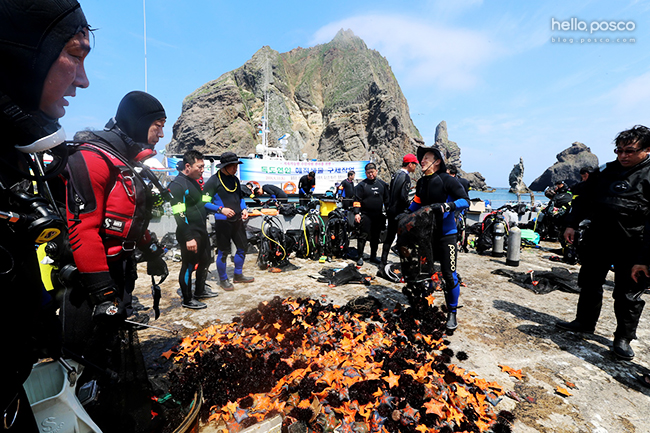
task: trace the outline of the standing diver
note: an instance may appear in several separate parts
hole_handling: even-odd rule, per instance
[[[437,147],[422,147],[417,148],[417,158],[422,168],[423,176],[418,180],[414,199],[408,209],[412,213],[406,217],[402,217],[398,223],[398,244],[403,271],[407,285],[404,290],[411,301],[423,296],[427,283],[424,281],[433,275],[433,261],[434,257],[440,261],[442,274],[445,285],[445,296],[448,313],[446,327],[450,331],[457,328],[457,311],[460,288],[456,265],[457,257],[456,237],[457,229],[453,211],[469,208],[469,198],[462,185],[453,177],[446,173],[445,157]],[[423,218],[424,224],[417,218]]]

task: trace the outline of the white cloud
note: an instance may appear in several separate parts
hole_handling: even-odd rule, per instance
[[[647,113],[648,107],[648,100],[650,100],[650,71],[638,76],[634,77],[628,80],[617,87],[607,96],[613,100],[615,109],[620,112],[635,112],[639,110]]]
[[[313,44],[329,42],[340,29],[351,29],[355,34],[363,39],[369,47],[377,50],[386,57],[394,70],[399,71],[404,80],[414,83],[430,81],[436,87],[463,90],[471,89],[480,82],[480,71],[482,67],[504,54],[505,50],[486,33],[469,29],[447,27],[439,24],[432,24],[404,16],[384,15],[375,14],[349,18],[326,25],[314,33]]]
[[[457,127],[471,131],[473,135],[479,136],[483,136],[495,134],[500,134],[508,133],[513,130],[518,129],[525,123],[523,119],[510,117],[505,115],[498,115],[491,117],[481,117],[467,118],[458,123]]]

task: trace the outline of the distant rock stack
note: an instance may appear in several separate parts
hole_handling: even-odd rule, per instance
[[[465,172],[461,169],[462,164],[460,156],[461,152],[460,148],[457,143],[449,140],[446,121],[442,120],[436,127],[434,140],[437,147],[446,149],[447,153],[446,158],[448,163],[454,164],[458,169],[460,177],[462,177],[468,180],[472,189],[482,191],[487,189],[484,177],[478,172],[469,173]]]
[[[264,110],[264,94],[268,93],[269,142],[274,143],[285,133],[290,134],[285,155],[289,159],[297,159],[303,155],[310,159],[345,161],[373,159],[380,170],[380,178],[389,181],[392,173],[399,170],[404,155],[415,151],[424,141],[411,119],[408,104],[387,61],[379,52],[369,49],[364,42],[350,30],[340,30],[331,42],[309,48],[297,48],[281,54],[269,47],[263,47],[242,66],[205,84],[183,100],[182,112],[173,128],[173,139],[167,147],[167,154],[179,154],[191,149],[218,155],[227,150],[243,156],[254,153],[259,140],[258,129]]]
[[[542,191],[548,187],[554,185],[556,181],[562,180],[570,186],[579,182],[581,178],[579,173],[580,169],[587,166],[598,167],[599,165],[598,159],[585,144],[578,142],[574,142],[570,147],[557,154],[557,162],[531,183],[530,188],[535,191]]]
[[[436,127],[434,140],[436,146],[444,148],[447,150],[447,162],[453,164],[460,169],[462,164],[460,157],[461,150],[460,149],[456,142],[450,141],[448,138],[448,133],[446,121],[442,120]]]
[[[518,164],[515,164],[509,176],[509,182],[510,188],[509,192],[517,194],[522,193],[527,193],[531,191],[525,184],[523,180],[524,170],[523,158],[520,157],[520,160]]]

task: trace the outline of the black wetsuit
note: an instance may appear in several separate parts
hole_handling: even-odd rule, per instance
[[[581,266],[578,282],[581,289],[578,302],[576,318],[584,328],[595,328],[602,307],[603,287],[607,274],[613,265],[615,271],[614,310],[617,321],[615,336],[630,340],[636,338],[636,331],[645,302],[639,296],[647,286],[642,283],[635,283],[631,278],[631,269],[634,264],[648,264],[650,260],[650,220],[650,158],[631,168],[623,168],[618,161],[609,162],[603,172],[590,176],[568,215],[566,221],[569,228],[577,229],[580,222],[586,219],[592,221],[580,241],[579,252]]]
[[[184,173],[180,173],[170,184],[169,189],[174,198],[171,202],[173,212],[177,225],[176,236],[181,252],[182,263],[179,275],[179,282],[184,303],[188,303],[193,299],[192,288],[192,274],[196,266],[196,293],[204,292],[210,261],[210,244],[206,224],[207,212],[204,205],[203,193],[199,184],[196,180],[189,178]],[[190,252],[187,248],[187,241],[196,240],[197,244],[197,252]]]
[[[465,252],[469,252],[467,245],[468,245],[468,241],[466,231],[466,210],[465,209],[461,210],[455,210],[455,216],[457,224],[457,240],[459,244],[461,250]],[[458,176],[455,177],[465,190],[466,193],[469,193],[470,184],[468,180]]]
[[[456,177],[456,178],[463,187],[467,193],[469,192],[470,184],[468,180],[464,178],[457,176]]]
[[[315,186],[315,178],[311,178],[307,175],[305,175],[300,178],[298,186],[299,194],[299,201],[301,206],[307,206],[309,203],[312,194],[312,190]]]
[[[364,179],[355,187],[355,195],[354,214],[361,214],[360,229],[360,234],[357,245],[360,257],[362,257],[366,242],[369,238],[371,250],[371,260],[375,259],[380,239],[380,233],[385,227],[385,217],[383,213],[384,206],[388,205],[389,193],[389,186],[383,181],[379,179],[372,180]]]
[[[270,184],[266,184],[262,186],[262,191],[267,194],[281,202],[286,202],[289,196],[279,187],[275,185]]]
[[[3,289],[0,293],[0,334],[6,356],[3,363],[5,367],[0,388],[0,404],[3,410],[7,409],[8,422],[13,419],[16,399],[20,399],[20,409],[12,431],[39,432],[22,385],[29,375],[33,364],[38,361],[37,337],[42,336],[47,338],[48,332],[56,333],[57,326],[44,327],[41,321],[42,308],[51,300],[43,286],[33,236],[27,230],[27,225],[0,218],[0,283]],[[4,188],[0,188],[0,211],[28,214],[30,206],[26,203],[22,204],[14,199],[8,189],[24,192],[31,196],[32,182],[24,180],[20,174],[13,171],[9,167],[21,168],[26,174],[29,169],[26,163],[27,156],[14,149],[12,141],[5,136],[2,141],[0,180]],[[58,324],[58,340],[61,340],[61,325]],[[51,319],[56,321],[56,314],[52,310]]]
[[[339,192],[340,190],[339,196],[342,197],[342,207],[347,210],[353,206],[354,198],[354,192],[355,188],[354,181],[349,181],[346,177],[339,186]]]
[[[409,194],[411,187],[411,178],[406,170],[401,169],[392,176],[389,194],[389,202],[386,213],[388,221],[387,228],[386,238],[383,244],[381,262],[386,264],[390,248],[396,236],[397,230],[397,221],[396,217],[407,209],[409,205]]]

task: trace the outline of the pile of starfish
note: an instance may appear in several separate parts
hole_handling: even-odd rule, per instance
[[[493,408],[505,393],[499,383],[487,381],[451,362],[454,353],[444,335],[445,314],[434,307],[424,316],[409,308],[381,309],[360,312],[349,306],[339,307],[323,300],[282,298],[277,297],[238,317],[232,323],[213,325],[184,338],[180,344],[162,355],[176,363],[170,375],[173,383],[171,392],[178,397],[189,396],[200,386],[205,396],[201,419],[223,433],[233,433],[280,414],[283,420],[283,431],[350,432],[467,432],[510,431],[511,414],[505,411],[497,414]],[[467,359],[467,355],[460,351],[456,356],[459,360]]]

